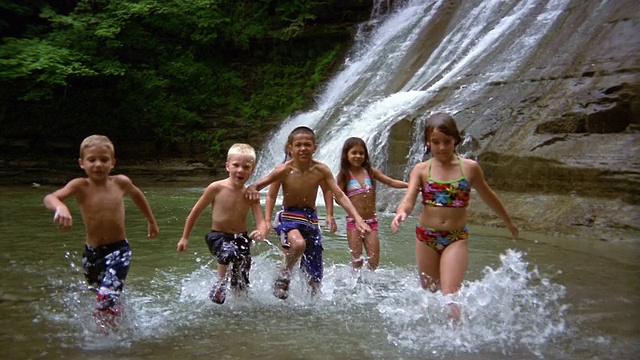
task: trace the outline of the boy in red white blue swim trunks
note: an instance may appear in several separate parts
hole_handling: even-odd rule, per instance
[[[335,194],[336,201],[356,220],[357,227],[363,234],[371,230],[355,209],[347,197],[338,187],[328,166],[313,159],[313,155],[317,149],[315,134],[311,128],[304,126],[300,126],[293,129],[288,137],[285,153],[290,154],[291,159],[279,165],[267,175],[254,184],[247,187],[246,196],[251,199],[259,199],[259,191],[272,183],[277,187],[268,191],[276,193],[281,185],[283,190],[283,207],[289,210],[288,219],[284,217],[277,230],[280,236],[286,235],[281,246],[286,257],[274,285],[274,295],[281,299],[287,299],[292,268],[300,258],[304,256],[301,264],[308,272],[312,296],[319,293],[322,276],[322,245],[317,226],[317,216],[315,212],[316,199],[319,187],[325,189]],[[265,206],[269,219],[274,206],[270,203]]]

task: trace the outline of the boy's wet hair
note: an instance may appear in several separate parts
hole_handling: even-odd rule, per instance
[[[247,144],[243,143],[234,143],[229,149],[227,155],[227,161],[233,155],[239,155],[248,157],[255,163],[256,158],[256,154],[255,149],[251,146]]]
[[[314,130],[308,126],[302,125],[298,126],[291,131],[287,139],[287,143],[285,145],[284,150],[285,156],[283,162],[283,163],[287,161],[290,157],[290,155],[287,150],[287,146],[291,144],[292,144],[294,136],[300,134],[306,134],[311,136],[314,144],[316,143],[316,139]]]
[[[454,138],[454,142],[456,147],[460,142],[461,144],[462,139],[456,123],[454,119],[450,115],[440,112],[442,113],[436,113],[430,116],[427,120],[425,128],[424,137],[425,144],[427,147],[427,154],[430,150],[428,144],[430,138],[432,133],[436,129],[446,135]]]
[[[80,158],[83,158],[85,150],[88,148],[96,146],[103,146],[107,147],[110,151],[112,157],[115,157],[115,151],[114,146],[110,139],[103,135],[92,135],[85,138],[82,142],[80,146]]]
[[[295,128],[291,131],[287,139],[287,144],[291,144],[293,141],[293,137],[300,134],[306,134],[311,136],[314,143],[316,142],[316,140],[315,133],[313,129],[307,126],[302,125]]]

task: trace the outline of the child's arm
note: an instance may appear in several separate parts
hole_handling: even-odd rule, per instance
[[[388,186],[395,188],[406,188],[408,187],[408,183],[404,181],[394,179],[386,175],[376,168],[372,169],[374,179],[375,179],[387,185]]]
[[[276,181],[281,180],[281,176],[286,168],[286,164],[279,164],[272,172],[267,175],[254,184],[250,185],[245,188],[245,197],[251,200],[259,200],[260,197],[259,192],[260,190]]]
[[[54,212],[53,222],[58,224],[60,228],[67,230],[71,229],[72,225],[72,217],[67,206],[63,202],[71,196],[75,195],[84,181],[84,179],[74,179],[66,184],[64,187],[49,194],[44,197],[43,202],[46,207]]]
[[[517,238],[519,234],[519,230],[508,214],[503,204],[495,193],[486,182],[481,167],[474,160],[465,160],[465,172],[470,180],[470,184],[477,192],[483,201],[498,215],[502,218],[514,238]]]
[[[335,221],[334,214],[333,193],[325,187],[327,186],[322,185],[321,188],[322,188],[325,205],[326,209],[326,213],[325,226],[329,228],[331,234],[337,232],[337,225]]]
[[[132,182],[129,178],[123,175],[118,175],[117,178],[121,183],[126,192],[132,199],[141,212],[147,220],[148,224],[148,237],[157,237],[159,233],[159,228],[154,215],[150,206],[143,192],[136,186]]]
[[[423,171],[425,163],[420,163],[413,168],[411,172],[407,190],[403,199],[398,206],[394,217],[391,224],[392,231],[397,232],[401,222],[404,222],[415,206],[416,198],[421,187],[421,174]]]
[[[250,237],[253,239],[260,241],[264,241],[266,238],[268,231],[269,231],[268,224],[265,220],[265,218],[260,205],[260,201],[254,201],[252,205],[252,211],[255,221],[257,229],[251,232]]]
[[[278,193],[281,185],[281,181],[275,181],[269,185],[269,189],[267,195],[265,203],[265,210],[264,214],[268,229],[264,236],[266,236],[271,228],[271,221],[273,214],[273,212],[277,198]]]
[[[203,210],[211,203],[213,207],[213,202],[218,191],[218,187],[215,183],[211,183],[205,190],[192,209],[186,220],[184,227],[182,236],[177,245],[177,252],[183,252],[187,250],[189,238],[191,232]]]

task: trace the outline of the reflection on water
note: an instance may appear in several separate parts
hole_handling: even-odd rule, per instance
[[[208,228],[208,217],[203,214],[193,234],[188,254],[174,252],[187,213],[200,195],[200,189],[154,188],[146,192],[162,229],[159,239],[145,239],[145,222],[132,203],[127,203],[129,236],[134,253],[123,302],[125,307],[118,329],[106,335],[97,330],[92,314],[93,296],[84,283],[80,264],[83,232],[76,209],[76,228],[71,232],[57,232],[50,223],[52,215],[41,204],[42,196],[51,189],[9,189],[0,194],[5,206],[2,213],[3,279],[0,306],[3,358],[137,358],[222,358],[389,359],[460,358],[464,359],[609,358],[633,358],[639,349],[638,265],[618,263],[596,253],[568,251],[538,240],[543,236],[529,233],[516,242],[507,238],[507,230],[471,226],[469,271],[461,293],[448,297],[420,289],[414,267],[412,227],[405,225],[397,235],[389,232],[390,214],[381,214],[381,266],[376,272],[351,270],[343,222],[338,224],[342,230],[335,235],[325,234],[325,275],[321,297],[312,300],[300,271],[294,273],[289,300],[280,301],[270,293],[282,255],[262,242],[254,246],[251,287],[246,297],[237,298],[231,292],[225,305],[212,304],[206,297],[215,277],[215,263],[202,239]],[[461,305],[463,321],[454,327],[448,319],[445,304],[453,301]]]

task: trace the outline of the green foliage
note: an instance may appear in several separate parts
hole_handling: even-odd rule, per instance
[[[3,120],[9,134],[19,135],[49,127],[51,136],[75,138],[97,131],[117,133],[119,137],[150,138],[162,143],[200,142],[208,144],[212,156],[223,151],[222,139],[228,135],[222,129],[207,133],[202,115],[213,112],[224,115],[225,119],[247,125],[249,130],[274,117],[282,117],[303,107],[322,81],[336,57],[338,48],[333,44],[317,44],[305,50],[306,40],[297,40],[309,22],[313,21],[326,2],[307,0],[112,0],[105,2],[79,0],[72,12],[63,12],[44,3],[33,2],[31,6],[12,6],[4,0],[0,0],[0,7],[15,15],[39,14],[38,18],[24,18],[34,24],[14,31],[18,36],[3,38],[0,47],[0,84],[13,90],[0,111],[7,114]]]

